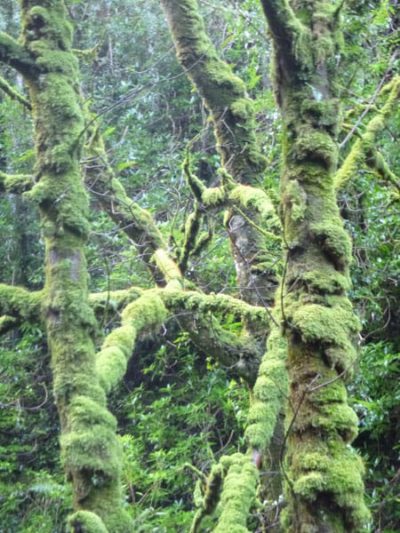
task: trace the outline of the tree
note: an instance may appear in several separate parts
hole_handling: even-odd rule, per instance
[[[336,55],[339,44],[341,4],[262,1],[274,46],[274,86],[284,128],[281,204],[282,232],[272,201],[258,184],[267,164],[255,134],[256,116],[244,83],[218,55],[205,30],[195,0],[162,0],[180,61],[202,97],[211,116],[221,160],[220,182],[212,188],[195,176],[188,153],[182,167],[193,196],[193,212],[186,220],[183,243],[174,253],[150,213],[131,200],[111,167],[95,114],[91,114],[80,93],[77,61],[72,48],[72,32],[63,0],[22,1],[22,41],[0,33],[0,60],[24,76],[29,100],[3,82],[3,89],[33,112],[36,161],[33,176],[0,174],[3,192],[22,193],[38,206],[46,249],[44,289],[32,292],[16,286],[1,285],[0,300],[3,333],[27,320],[45,327],[52,363],[54,393],[61,424],[61,454],[67,477],[73,484],[74,512],[68,520],[73,532],[132,531],[132,522],[123,504],[121,481],[121,450],[116,435],[116,419],[107,409],[106,398],[122,379],[140,335],[156,334],[170,315],[185,312],[178,324],[200,348],[217,358],[233,378],[244,380],[252,390],[246,433],[247,452],[222,457],[211,469],[191,530],[198,531],[204,516],[212,514],[220,500],[220,512],[215,531],[246,531],[248,516],[255,497],[263,455],[270,444],[279,416],[285,409],[287,367],[290,386],[283,444],[287,447],[284,466],[286,508],[282,522],[285,531],[360,531],[366,528],[370,517],[364,503],[361,460],[349,445],[357,433],[357,418],[347,403],[344,379],[353,373],[356,352],[353,343],[360,327],[348,299],[351,244],[340,217],[336,201],[336,189],[362,159],[388,176],[392,175],[371,147],[379,127],[373,122],[338,170],[339,101],[336,83]],[[153,287],[88,294],[85,249],[89,234],[88,201],[83,180],[110,217],[135,245],[153,280]],[[189,260],[211,239],[200,231],[204,218],[227,208],[226,222],[241,292],[240,298],[219,294],[207,294],[185,276]],[[101,347],[97,351],[98,324],[95,313],[115,307],[122,319],[105,333]],[[277,290],[278,270],[269,259],[270,250],[282,241],[285,254],[282,280]],[[399,81],[395,78],[380,118],[384,120],[399,95]],[[232,315],[243,324],[240,336],[223,327],[227,316]],[[280,460],[282,441],[275,456]]]

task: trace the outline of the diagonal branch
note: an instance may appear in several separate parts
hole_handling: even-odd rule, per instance
[[[98,129],[94,129],[87,148],[88,158],[84,161],[85,167],[85,179],[88,187],[114,222],[120,227],[136,246],[141,258],[149,269],[158,285],[162,285],[174,279],[180,279],[182,275],[177,264],[168,252],[168,248],[150,213],[129,198],[122,184],[116,177],[112,168],[109,164],[103,140]]]
[[[4,78],[0,77],[0,89],[11,98],[19,102],[20,103],[29,110],[31,111],[32,107],[29,101],[17,90],[8,83]]]
[[[232,72],[231,67],[224,61],[220,59],[214,46],[205,29],[203,20],[199,12],[196,0],[161,0],[173,38],[176,49],[178,59],[196,88],[204,100],[206,106],[211,114],[218,146],[224,165],[236,181],[243,183],[253,183],[258,181],[261,174],[266,168],[266,161],[258,145],[255,133],[255,114],[252,101],[248,97],[244,82]]]
[[[200,94],[210,114],[217,143],[217,149],[220,154],[223,166],[236,182],[241,184],[254,185],[260,182],[266,167],[266,160],[257,141],[255,113],[252,100],[248,96],[244,82],[232,72],[230,65],[219,57],[215,48],[206,31],[196,0],[161,0],[176,49],[177,57],[188,76]],[[258,303],[265,301],[269,304],[273,299],[272,294],[276,287],[276,276],[274,270],[267,266],[266,258],[270,253],[264,237],[248,221],[253,220],[259,228],[257,221],[258,214],[250,209],[243,214],[230,212],[227,218],[227,227],[233,253],[239,286],[244,299]],[[199,186],[188,181],[195,195],[199,193]]]
[[[377,135],[382,131],[385,126],[386,122],[392,113],[400,97],[400,76],[396,76],[382,90],[382,92],[390,91],[385,103],[377,114],[370,120],[365,129],[364,133],[355,141],[348,154],[335,176],[335,185],[336,189],[342,188],[354,175],[360,165],[366,164],[377,171],[382,178],[388,180],[393,183],[398,187],[398,183],[393,173],[388,169],[387,165],[382,164],[382,160],[377,154],[375,144]]]

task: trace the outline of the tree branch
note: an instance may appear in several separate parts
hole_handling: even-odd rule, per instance
[[[136,340],[139,334],[144,330],[148,332],[159,329],[168,316],[168,312],[159,296],[157,289],[146,291],[141,297],[126,307],[122,314],[121,326],[113,330],[106,338],[100,351],[96,357],[96,371],[101,385],[107,394],[120,381],[125,374],[128,362],[134,350]]]
[[[382,92],[390,91],[386,101],[379,112],[369,121],[364,131],[354,143],[344,161],[334,177],[336,190],[342,188],[353,176],[360,165],[365,164],[374,167],[383,178],[393,182],[394,174],[387,172],[387,167],[381,165],[382,161],[376,154],[375,141],[378,134],[382,131],[396,104],[400,97],[400,76],[396,76],[382,90]],[[394,182],[395,186],[398,181],[394,178]]]
[[[7,34],[3,32],[0,32],[0,61],[9,65],[24,75],[39,74],[39,69],[36,63],[32,57],[23,46],[20,45],[17,41]]]
[[[29,101],[13,87],[7,82],[4,78],[0,77],[0,89],[4,92],[11,98],[19,102],[20,103],[29,110],[31,111],[32,107]]]
[[[275,55],[275,62],[274,67],[275,75],[278,79],[282,77],[289,80],[299,75],[302,70],[308,69],[310,61],[312,57],[311,46],[312,38],[311,33],[308,28],[301,23],[287,0],[261,0],[261,2],[269,27],[273,39]],[[278,100],[282,97],[278,94]]]
[[[94,127],[87,148],[88,158],[84,161],[85,169],[85,179],[89,189],[93,193],[113,221],[119,226],[135,245],[141,258],[149,269],[158,285],[161,285],[171,280],[171,276],[175,278],[181,278],[182,276],[177,265],[168,252],[168,248],[150,213],[141,207],[128,197],[122,184],[116,177],[113,170],[109,164],[103,140],[98,129]]]
[[[0,171],[0,193],[6,193],[21,194],[24,192],[28,191],[33,187],[34,183],[32,175],[20,174],[12,175]]]
[[[8,285],[4,284],[0,284],[0,316],[5,315],[21,321],[36,323],[41,321],[41,307],[43,296],[43,291],[39,291],[31,292],[21,287]]]
[[[248,97],[244,82],[232,72],[231,67],[224,61],[220,59],[211,40],[206,33],[202,17],[199,12],[196,0],[161,0],[174,41],[178,59],[202,97],[212,117],[217,141],[217,147],[221,155],[223,164],[236,180],[243,183],[253,183],[258,181],[262,172],[266,167],[266,160],[259,148],[255,134],[255,115],[252,102]]]
[[[92,294],[89,299],[94,310],[98,313],[107,309],[116,310],[126,306],[122,314],[121,327],[115,329],[106,339],[98,356],[98,365],[106,390],[111,389],[123,376],[129,359],[134,350],[136,339],[139,334],[153,332],[158,329],[167,317],[174,317],[182,328],[188,332],[193,342],[204,352],[214,357],[227,371],[231,377],[243,377],[249,384],[254,384],[263,351],[259,343],[247,334],[237,335],[222,327],[222,320],[213,314],[235,314],[242,320],[251,318],[265,324],[268,320],[268,315],[265,309],[251,306],[235,298],[225,295],[205,295],[192,291],[177,290],[169,288],[144,290],[133,288],[125,291],[114,291],[107,293]]]

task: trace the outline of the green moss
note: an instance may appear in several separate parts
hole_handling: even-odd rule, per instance
[[[313,98],[305,98],[302,102],[300,107],[301,113],[305,120],[311,124],[314,128],[325,128],[330,133],[336,135],[338,128],[338,117],[340,117],[340,111],[339,100],[332,98],[328,100],[317,101]]]
[[[68,519],[68,524],[70,528],[71,533],[108,533],[108,531],[100,517],[94,513],[87,511],[79,511],[71,515]]]
[[[253,391],[253,395],[247,419],[247,426],[245,432],[246,440],[249,448],[262,452],[269,447],[275,428],[278,416],[282,409],[282,405],[287,394],[288,380],[286,365],[287,349],[287,345],[286,340],[282,337],[281,332],[279,327],[273,324],[271,330],[267,343],[267,349],[260,365],[257,379]],[[278,315],[276,312],[275,316],[277,319]]]
[[[332,169],[336,167],[337,161],[337,147],[331,136],[325,133],[305,127],[304,129],[300,131],[291,151],[293,159],[298,162],[314,162],[322,165],[327,169]]]
[[[321,248],[329,257],[333,261],[337,268],[344,269],[349,266],[352,256],[352,247],[350,237],[340,224],[333,222],[324,222],[310,225],[310,230],[314,235]]]
[[[354,347],[352,343],[352,339],[357,333],[359,329],[359,322],[353,313],[349,301],[343,297],[337,297],[338,301],[331,308],[324,305],[310,303],[301,305],[295,310],[289,314],[291,322],[291,327],[300,335],[303,342],[319,346],[324,349],[322,352],[327,359],[332,368],[336,368],[339,372],[347,372],[352,373],[352,368],[357,355]]]
[[[85,470],[85,477],[88,481],[83,493],[78,497],[82,499],[87,497],[86,491],[90,492],[93,488],[92,483],[96,486],[107,484],[109,480],[119,476],[121,465],[121,456],[118,442],[115,438],[116,420],[107,410],[96,402],[85,396],[75,396],[69,407],[69,431],[61,435],[62,457],[67,471],[73,475],[75,471]],[[96,481],[89,482],[94,475]]]
[[[180,269],[176,262],[174,261],[164,248],[158,248],[154,253],[152,258],[158,268],[162,273],[167,283],[170,287],[181,288],[182,286],[182,274]]]
[[[303,220],[305,215],[305,211],[307,206],[307,195],[305,191],[301,186],[297,180],[291,180],[286,187],[284,191],[282,202],[286,205],[290,212],[290,215],[294,223],[295,222],[299,222]]]
[[[322,429],[328,433],[333,433],[337,432],[343,439],[344,441],[349,443],[354,440],[358,433],[358,419],[355,413],[347,404],[338,402],[336,403],[327,403],[321,406],[319,413],[312,419],[311,424],[313,427]]]
[[[350,289],[350,281],[348,277],[336,271],[329,265],[321,264],[318,270],[304,271],[296,278],[305,284],[309,292],[317,292],[323,294],[341,294]]]
[[[230,108],[233,115],[239,119],[245,121],[250,117],[254,116],[254,106],[251,100],[247,98],[240,98],[233,102]]]
[[[248,456],[237,453],[230,457],[230,465],[226,476],[224,482],[220,505],[221,513],[214,531],[216,533],[224,533],[228,532],[241,533],[247,533],[248,530],[246,526],[250,508],[254,504],[258,479],[258,471]]]
[[[204,509],[207,514],[212,514],[216,507],[219,501],[223,478],[224,474],[222,465],[218,464],[212,467],[210,474],[207,480],[207,483],[203,501],[203,505]]]
[[[9,315],[12,317],[20,318],[33,323],[41,321],[41,307],[44,295],[44,291],[31,292],[21,287],[15,286],[11,286],[4,284],[0,284],[0,315]]]
[[[253,208],[262,216],[263,222],[276,227],[280,225],[279,224],[274,206],[271,200],[263,190],[254,187],[243,185],[239,185],[234,187],[229,194],[229,199],[235,203],[237,203],[245,209]]]
[[[224,203],[226,199],[226,190],[222,187],[216,187],[212,188],[206,188],[202,194],[202,201],[206,206],[215,207]]]

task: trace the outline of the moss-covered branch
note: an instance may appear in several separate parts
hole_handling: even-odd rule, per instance
[[[0,315],[6,315],[20,321],[24,321],[34,323],[41,322],[41,307],[44,295],[43,291],[39,291],[31,292],[21,287],[2,284],[0,284]]]
[[[1,90],[11,98],[19,102],[20,103],[29,110],[31,111],[32,109],[30,102],[17,90],[8,83],[4,78],[0,77],[0,90]]]
[[[373,117],[366,126],[364,131],[354,143],[344,161],[336,173],[335,178],[335,187],[339,189],[352,179],[357,170],[363,165],[367,165],[377,172],[380,177],[398,187],[398,181],[396,177],[382,159],[376,149],[376,137],[384,128],[387,120],[390,116],[395,108],[400,98],[400,77],[396,76],[382,91],[384,94],[388,89],[389,91],[386,101],[382,107]]]
[[[23,74],[29,75],[32,74],[36,74],[40,71],[40,67],[34,59],[27,49],[9,35],[3,32],[0,32],[0,61],[11,66]]]
[[[21,194],[28,191],[32,188],[34,183],[32,175],[22,174],[16,174],[14,175],[5,173],[0,171],[0,193],[6,193]]]
[[[231,67],[219,57],[211,40],[207,34],[196,0],[161,0],[173,38],[178,59],[203,99],[212,119],[217,146],[224,167],[237,183],[256,185],[260,182],[267,163],[262,153],[255,134],[256,124],[253,103],[247,94],[244,82],[232,72]],[[245,213],[247,220],[240,213],[230,214],[228,223],[229,232],[239,285],[243,299],[259,304],[263,302],[271,303],[276,285],[275,273],[266,260],[270,252],[264,238],[248,220],[253,220],[256,226],[262,227],[257,220],[259,215],[250,209]],[[202,188],[198,180],[191,183],[192,189],[197,195]],[[213,197],[214,204],[222,199]]]
[[[295,42],[300,39],[301,35],[306,32],[306,28],[302,25],[300,21],[296,16],[288,0],[261,0],[265,15],[269,23],[270,30],[274,37],[274,43],[279,47],[280,51],[284,51],[285,54],[291,54],[292,58],[295,62],[299,55],[295,49]]]
[[[221,513],[217,525],[214,530],[214,533],[225,533],[230,531],[237,533],[248,533],[247,523],[250,513],[251,507],[255,502],[258,479],[258,471],[256,467],[250,459],[248,455],[237,453],[221,460],[227,470],[224,481],[220,504]]]
[[[223,456],[218,463],[214,464],[202,490],[202,498],[196,502],[198,509],[195,515],[190,532],[195,533],[200,532],[201,522],[205,516],[213,514],[218,505],[220,513],[214,532],[223,533],[230,531],[237,533],[249,533],[246,526],[251,507],[255,503],[258,478],[258,471],[250,456],[240,453],[236,453],[230,456]]]
[[[287,343],[282,333],[280,324],[271,323],[271,331],[267,343],[267,347],[259,368],[256,382],[252,392],[252,400],[249,409],[245,434],[247,444],[250,450],[261,458],[262,454],[270,445],[275,429],[278,417],[283,410],[288,394],[288,380],[286,364],[287,360]]]
[[[174,261],[169,255],[168,248],[150,213],[129,198],[122,184],[116,177],[112,168],[109,164],[103,140],[98,129],[92,125],[89,129],[91,132],[90,139],[86,147],[85,172],[85,180],[89,189],[93,193],[107,213],[136,246],[139,256],[147,266],[158,284],[161,285],[167,282],[166,277],[170,278],[172,271],[175,278],[180,267],[173,265]]]
[[[149,290],[135,301],[127,306],[122,314],[121,321],[121,326],[112,331],[106,338],[99,353],[96,358],[96,370],[101,384],[106,393],[107,393],[121,380],[125,373],[129,359],[132,355],[137,337],[144,330],[148,332],[159,329],[168,316],[168,313],[161,299],[157,290]]]
[[[235,298],[223,295],[207,295],[191,291],[185,291],[169,285],[164,289],[150,289],[146,290],[133,288],[129,290],[95,294],[90,295],[89,301],[96,313],[113,312],[123,309],[121,327],[112,332],[106,340],[98,357],[98,366],[107,369],[100,372],[112,381],[106,387],[112,387],[123,377],[127,362],[133,353],[136,339],[139,334],[154,332],[158,329],[162,320],[158,318],[163,312],[166,316],[175,317],[181,328],[189,333],[191,339],[201,351],[214,357],[227,371],[231,377],[244,379],[252,385],[255,381],[263,351],[259,343],[246,333],[238,334],[233,333],[223,327],[223,314],[236,314],[239,319],[256,321],[265,328],[268,322],[268,315],[265,309],[251,306]],[[110,370],[113,365],[117,367],[115,371]]]
[[[186,291],[169,289],[171,290],[160,291],[160,294],[167,307],[172,310],[185,309],[205,313],[210,312],[226,314],[233,314],[244,319],[254,321],[258,321],[263,324],[267,325],[270,317],[268,310],[264,307],[251,305],[241,300],[225,294],[205,294],[195,291]]]
[[[242,80],[233,73],[229,65],[224,61],[220,59],[212,42],[205,30],[204,24],[199,12],[196,0],[161,0],[175,44],[178,58],[190,78],[201,95],[212,116],[219,149],[225,166],[234,179],[242,183],[256,183],[266,166],[266,161],[259,148],[255,134],[255,117],[252,101],[248,98],[245,85]]]

